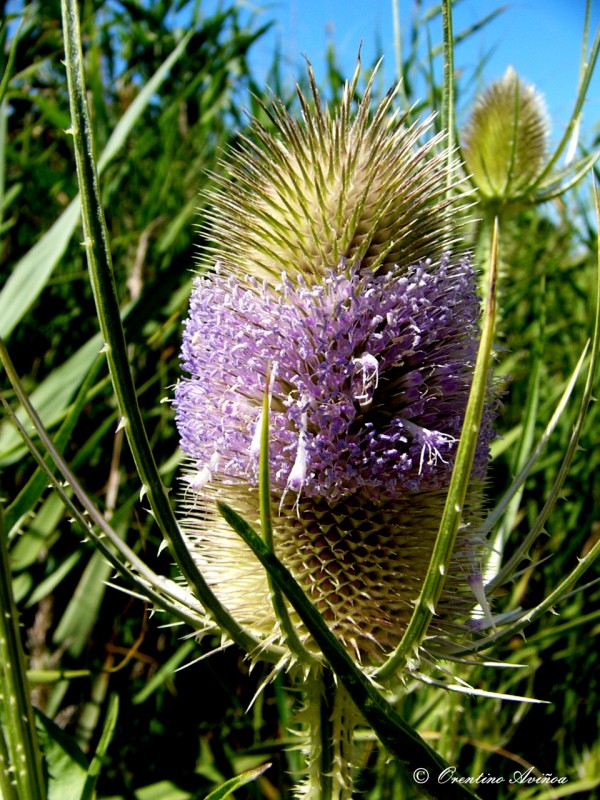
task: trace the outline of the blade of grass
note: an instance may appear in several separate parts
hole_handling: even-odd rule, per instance
[[[112,565],[105,560],[104,555],[98,549],[92,553],[71,598],[54,631],[52,638],[54,644],[64,649],[74,658],[80,656],[90,640],[91,633],[97,622],[99,610],[107,588],[107,583],[112,571]]]
[[[6,96],[10,80],[13,74],[13,70],[16,57],[16,52],[21,32],[26,20],[27,15],[31,9],[26,8],[23,13],[12,38],[8,55],[3,75],[0,84],[0,104],[4,106],[4,101]],[[2,25],[7,25],[6,20]]]
[[[179,648],[157,671],[145,684],[142,690],[133,696],[131,701],[134,706],[144,702],[161,686],[170,680],[178,668],[183,662],[193,651],[197,647],[197,643],[192,639],[188,639]]]
[[[105,759],[107,751],[116,729],[118,719],[119,707],[119,698],[118,694],[114,693],[109,698],[102,731],[94,756],[90,764],[80,800],[94,800],[96,785]]]
[[[443,46],[444,65],[441,118],[442,130],[446,131],[447,137],[447,188],[451,187],[455,182],[453,165],[455,156],[454,152],[455,146],[455,97],[454,74],[454,45],[452,15],[452,0],[443,0],[442,7]]]
[[[264,773],[272,764],[266,763],[258,767],[251,769],[245,771],[239,775],[227,781],[208,795],[204,800],[222,800],[230,796],[231,794],[242,786],[254,780]]]
[[[41,496],[46,486],[46,477],[42,471],[38,469],[31,477],[17,496],[6,509],[6,523],[9,533],[19,520],[31,512]],[[63,451],[82,413],[88,398],[88,392],[94,386],[102,361],[99,357],[89,371],[73,405],[55,437],[55,442],[58,449]]]
[[[25,315],[42,291],[65,251],[80,221],[81,198],[78,194],[54,224],[17,263],[0,293],[0,336],[6,339]],[[184,52],[194,32],[190,31],[141,90],[117,124],[98,161],[97,168],[100,174],[113,157],[125,146],[129,134],[158,90],[173,66]]]
[[[99,334],[89,340],[68,359],[49,374],[45,380],[41,382],[31,394],[30,398],[47,426],[51,425],[63,415],[73,396],[89,371],[90,365],[97,357],[103,344]],[[24,453],[21,438],[15,428],[4,420],[0,428],[0,467],[8,466],[22,458]],[[19,411],[20,418],[24,419],[25,415],[24,411]]]

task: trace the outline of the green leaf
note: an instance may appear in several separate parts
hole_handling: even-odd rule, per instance
[[[26,607],[30,607],[38,603],[45,597],[51,594],[54,590],[79,561],[82,555],[82,550],[76,550],[61,562],[51,573],[46,579],[36,585],[35,589],[27,600]]]
[[[137,800],[192,800],[192,794],[179,788],[170,781],[164,780],[138,789],[126,798],[121,795],[102,796],[99,800],[128,800],[131,796]]]
[[[119,706],[119,696],[114,692],[110,697],[107,710],[105,717],[103,729],[94,757],[89,767],[86,782],[80,800],[93,800],[96,786],[103,762],[115,731],[118,718]]]
[[[190,639],[182,644],[178,649],[157,671],[146,683],[143,689],[136,694],[132,699],[132,704],[136,705],[142,703],[167,681],[169,681],[177,669],[183,662],[193,651],[197,646],[196,640]]]
[[[228,780],[208,795],[204,800],[221,800],[231,795],[235,790],[248,783],[253,781],[267,770],[271,765],[269,762],[256,768],[247,770],[234,778]]]
[[[80,195],[77,195],[56,222],[20,260],[14,268],[0,294],[0,337],[7,338],[39,296],[66,249],[79,223],[81,208]],[[156,93],[172,67],[183,53],[194,32],[190,30],[133,101],[115,128],[97,164],[99,174],[124,145],[129,134]]]
[[[46,477],[42,470],[38,469],[19,493],[17,497],[8,507],[6,513],[6,522],[9,534],[14,524],[33,510],[47,485]],[[60,450],[64,450],[89,398],[88,392],[93,388],[99,369],[103,362],[102,358],[97,358],[95,363],[89,371],[87,377],[55,438],[56,447]],[[15,427],[11,426],[12,430],[16,432]]]
[[[39,412],[46,426],[50,426],[65,410],[102,348],[102,340],[99,334],[87,342],[59,367],[54,370],[30,395],[30,400]],[[7,466],[23,457],[24,450],[18,430],[6,419],[0,427],[0,466]],[[24,412],[19,411],[19,417],[22,421],[25,417]]]
[[[134,794],[136,800],[191,800],[192,795],[190,793],[180,789],[169,781],[161,781],[154,784],[143,787],[135,791]]]
[[[38,736],[48,774],[48,791],[47,800],[80,800],[87,776],[89,763],[73,739],[40,711],[36,708],[36,719]]]
[[[55,644],[67,644],[67,651],[74,657],[79,656],[87,645],[92,630],[97,621],[99,609],[106,590],[106,583],[112,571],[112,566],[106,562],[101,552],[95,551],[86,567],[77,587],[54,633],[53,640]]]

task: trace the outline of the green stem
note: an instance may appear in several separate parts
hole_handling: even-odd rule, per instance
[[[354,762],[353,755],[353,733],[356,714],[352,701],[343,686],[335,680],[333,673],[329,668],[316,667],[311,669],[304,685],[306,704],[304,715],[308,739],[306,750],[307,764],[304,800],[351,800],[353,783],[352,776]]]
[[[26,674],[26,663],[21,641],[17,609],[13,597],[10,565],[6,543],[2,511],[0,506],[0,705],[2,728],[0,732],[0,762],[2,762],[2,797],[7,800],[12,796],[29,800],[45,800],[46,794],[41,755],[36,735],[34,716]],[[6,793],[5,784],[13,785]]]
[[[305,704],[302,714],[305,740],[304,753],[306,764],[303,788],[299,793],[303,800],[332,800],[332,769],[333,759],[331,750],[332,746],[331,707],[331,686],[327,687],[323,672],[328,672],[331,683],[331,672],[325,668],[316,667],[311,669],[302,686],[305,697]]]
[[[443,43],[444,61],[444,69],[442,103],[442,129],[446,131],[447,137],[447,187],[449,194],[455,183],[454,151],[456,138],[455,133],[455,102],[454,79],[454,42],[452,18],[452,0],[443,0],[442,7]]]
[[[12,780],[11,773],[10,760],[2,726],[0,724],[0,797],[4,800],[19,800],[16,791],[16,787]]]
[[[272,553],[274,548],[271,505],[269,431],[270,393],[271,369],[267,369],[265,393],[263,399],[259,470],[259,497],[261,532],[265,543]],[[272,578],[268,575],[269,584],[274,612],[289,648],[300,661],[307,664],[317,664],[319,660],[304,646],[293,625],[282,592]]]
[[[356,709],[343,685],[332,681],[334,694],[332,725],[334,796],[335,800],[351,800],[355,767],[354,729],[357,716]]]
[[[218,600],[198,570],[177,523],[155,461],[138,403],[122,325],[106,225],[101,198],[94,154],[94,139],[88,111],[77,3],[73,0],[61,0],[71,119],[71,133],[74,138],[75,155],[81,196],[84,239],[90,277],[107,359],[121,418],[120,426],[124,428],[142,485],[142,495],[147,496],[154,516],[186,581],[222,630],[226,631],[237,644],[247,651],[255,649],[259,643],[236,622]]]
[[[496,214],[495,210],[490,208],[483,212],[483,216],[478,226],[475,240],[474,253],[474,263],[481,272],[480,277],[480,292],[485,298],[489,292],[490,271],[493,261],[492,257],[493,235]],[[501,230],[501,220],[498,216],[498,222],[499,234]]]

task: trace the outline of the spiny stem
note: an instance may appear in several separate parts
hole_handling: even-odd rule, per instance
[[[18,614],[13,595],[10,564],[7,552],[2,510],[0,505],[0,707],[2,711],[2,728],[0,732],[0,761],[2,796],[7,800],[12,796],[29,800],[45,800],[46,794],[41,755],[36,735],[34,717],[26,674],[26,664],[21,641]],[[5,784],[8,790],[5,794]]]
[[[84,239],[91,283],[111,377],[121,417],[120,425],[124,428],[141,482],[155,518],[185,579],[222,630],[226,631],[237,644],[247,651],[253,651],[259,643],[236,622],[218,600],[198,570],[177,523],[155,461],[138,403],[121,320],[107,231],[101,199],[94,150],[94,139],[89,116],[83,65],[78,9],[75,0],[61,0],[64,31],[65,49],[71,118],[71,132],[74,139],[77,170],[81,196]]]
[[[302,795],[303,800],[351,800],[353,784],[352,776],[353,768],[353,732],[356,715],[352,701],[343,686],[337,681],[329,668],[313,667],[304,683],[306,702],[304,717],[308,738],[306,750],[307,772]]]

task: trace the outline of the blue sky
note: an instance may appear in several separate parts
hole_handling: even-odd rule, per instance
[[[553,125],[553,138],[558,137],[568,121],[577,83],[586,0],[507,0],[505,12],[488,27],[456,49],[456,66],[470,76],[483,53],[494,51],[484,73],[485,81],[500,77],[511,64],[522,77],[536,85],[546,98]],[[325,51],[328,41],[334,42],[339,61],[347,74],[351,75],[361,40],[366,63],[370,61],[380,41],[384,55],[384,71],[386,82],[393,83],[396,75],[395,66],[392,5],[394,0],[277,0],[262,7],[261,20],[274,19],[277,23],[269,36],[255,46],[253,56],[255,67],[265,70],[270,62],[275,41],[280,41],[291,80],[303,70],[303,54],[308,56],[319,78],[323,73]],[[470,25],[500,5],[502,0],[461,0],[454,9],[454,27],[457,32]],[[584,130],[588,130],[600,120],[600,68],[599,64],[584,110]],[[398,0],[401,27],[407,27],[414,9],[414,0]],[[592,0],[592,36],[600,22],[600,0]],[[434,44],[442,41],[439,21],[430,25],[430,36]],[[431,0],[422,0],[427,9],[436,4]]]

